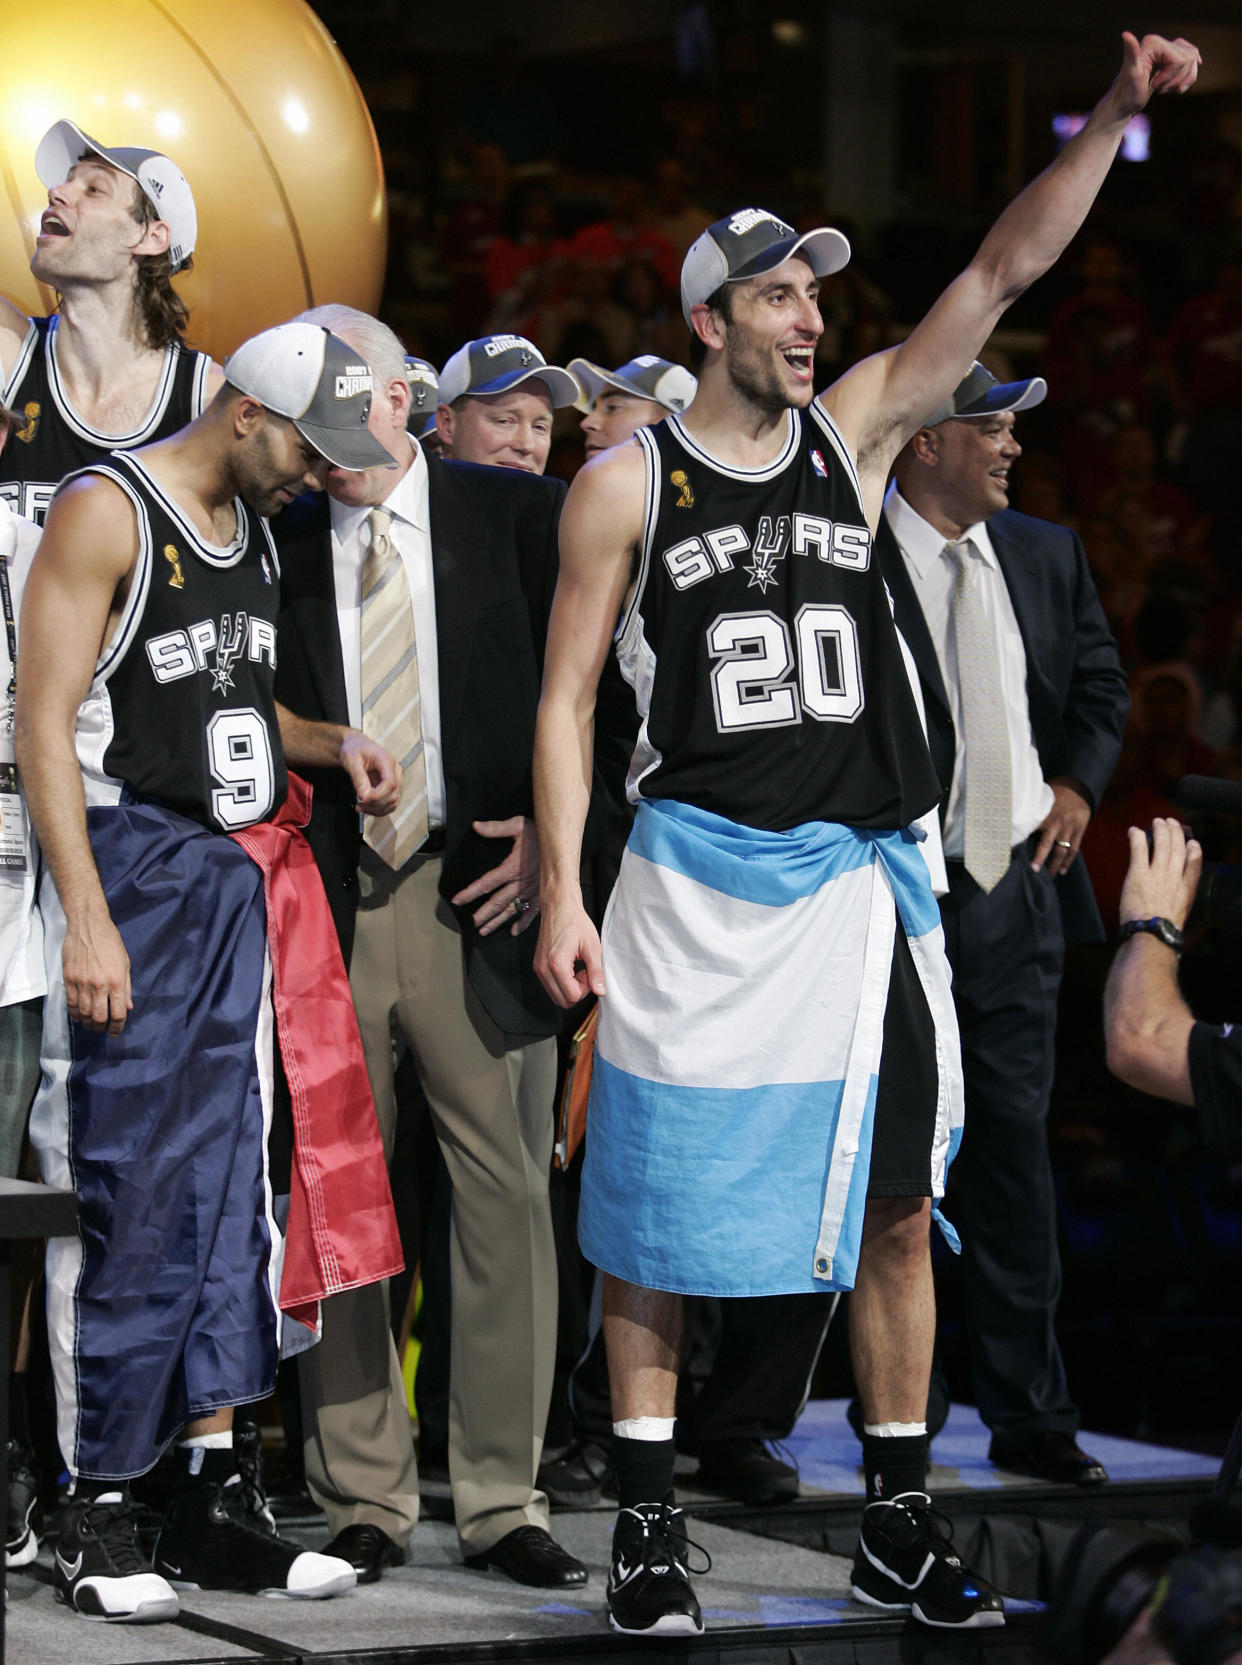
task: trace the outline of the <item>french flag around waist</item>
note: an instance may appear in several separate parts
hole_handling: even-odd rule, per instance
[[[383,1149],[348,980],[330,910],[310,845],[302,831],[310,817],[312,789],[290,772],[287,798],[274,818],[230,835],[263,872],[277,1034],[292,1103],[294,1159],[280,1296],[280,1309],[308,1327],[315,1327],[319,1299],[393,1275],[402,1269],[403,1259]]]

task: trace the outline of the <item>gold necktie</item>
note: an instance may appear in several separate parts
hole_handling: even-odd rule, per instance
[[[995,636],[984,607],[979,560],[974,557],[970,541],[947,543],[944,551],[956,569],[952,604],[965,757],[964,822],[964,866],[985,893],[993,890],[1010,866],[1012,839],[1012,771],[1006,717]]]
[[[363,732],[397,756],[404,772],[402,792],[396,811],[388,817],[368,816],[364,822],[364,839],[392,868],[398,868],[425,842],[428,831],[427,793],[417,656],[410,591],[403,563],[390,534],[392,511],[377,507],[368,516],[371,538],[361,575],[361,671]]]

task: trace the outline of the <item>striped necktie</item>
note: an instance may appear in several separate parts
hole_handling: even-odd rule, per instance
[[[985,610],[979,560],[974,558],[973,545],[968,541],[946,543],[944,551],[956,570],[952,604],[965,757],[964,826],[964,865],[984,893],[992,891],[1010,866],[1012,839],[1012,771],[1007,724],[995,634]]]
[[[401,557],[390,534],[392,512],[378,507],[369,514],[370,544],[361,572],[361,672],[363,732],[398,757],[405,774],[398,809],[390,816],[368,816],[363,824],[367,844],[396,870],[425,842],[428,832],[427,793],[417,655],[409,585]]]

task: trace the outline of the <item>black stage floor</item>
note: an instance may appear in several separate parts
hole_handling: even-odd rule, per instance
[[[702,1640],[675,1643],[637,1642],[608,1633],[602,1602],[614,1505],[553,1516],[554,1531],[592,1570],[589,1584],[566,1601],[462,1568],[442,1488],[430,1487],[407,1565],[375,1585],[329,1602],[294,1602],[209,1593],[183,1595],[180,1619],[158,1626],[116,1626],[82,1621],[54,1600],[48,1550],[32,1568],[10,1574],[6,1656],[11,1665],[158,1665],[266,1660],[334,1665],[422,1665],[427,1662],[686,1660],[734,1665],[864,1665],[968,1665],[977,1660],[1039,1661],[1040,1604],[1049,1564],[1087,1514],[1173,1525],[1210,1489],[1216,1463],[1197,1455],[1084,1433],[1081,1441],[1110,1468],[1110,1484],[1092,1491],[1054,1487],[1003,1475],[986,1461],[987,1436],[972,1409],[957,1406],[935,1444],[931,1487],[969,1561],[1007,1593],[1005,1629],[943,1634],[871,1613],[848,1598],[849,1560],[862,1503],[856,1444],[845,1423],[843,1401],[812,1402],[789,1443],[799,1463],[804,1495],[782,1508],[748,1511],[694,1487],[692,1465],[678,1496],[692,1517],[691,1535],[710,1552],[714,1570],[696,1582],[708,1629]],[[308,1518],[283,1529],[312,1548],[327,1537],[323,1524]]]

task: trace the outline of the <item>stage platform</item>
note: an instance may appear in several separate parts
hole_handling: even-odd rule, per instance
[[[968,1665],[975,1660],[1040,1661],[1038,1600],[1047,1561],[1087,1514],[1173,1525],[1211,1488],[1216,1462],[1193,1454],[1084,1433],[1081,1442],[1110,1468],[1110,1484],[1091,1490],[1048,1486],[999,1473],[986,1461],[987,1435],[972,1409],[956,1406],[934,1446],[930,1485],[969,1559],[1007,1593],[1005,1629],[941,1634],[862,1609],[848,1598],[849,1560],[862,1503],[857,1443],[847,1428],[841,1400],[810,1404],[788,1445],[799,1463],[804,1495],[782,1508],[747,1510],[695,1487],[692,1462],[678,1488],[693,1538],[711,1554],[714,1570],[696,1581],[708,1629],[704,1639],[678,1643],[637,1642],[609,1633],[602,1605],[614,1505],[554,1515],[554,1532],[592,1570],[589,1585],[563,1600],[462,1568],[442,1487],[429,1486],[407,1565],[374,1585],[329,1602],[304,1603],[207,1593],[183,1595],[181,1618],[158,1626],[109,1626],[78,1619],[54,1600],[49,1546],[31,1568],[9,1573],[8,1665],[142,1665],[270,1660],[331,1665],[421,1665],[426,1662],[685,1660],[743,1665],[890,1662]],[[327,1529],[309,1516],[281,1527],[309,1547],[322,1547]]]

